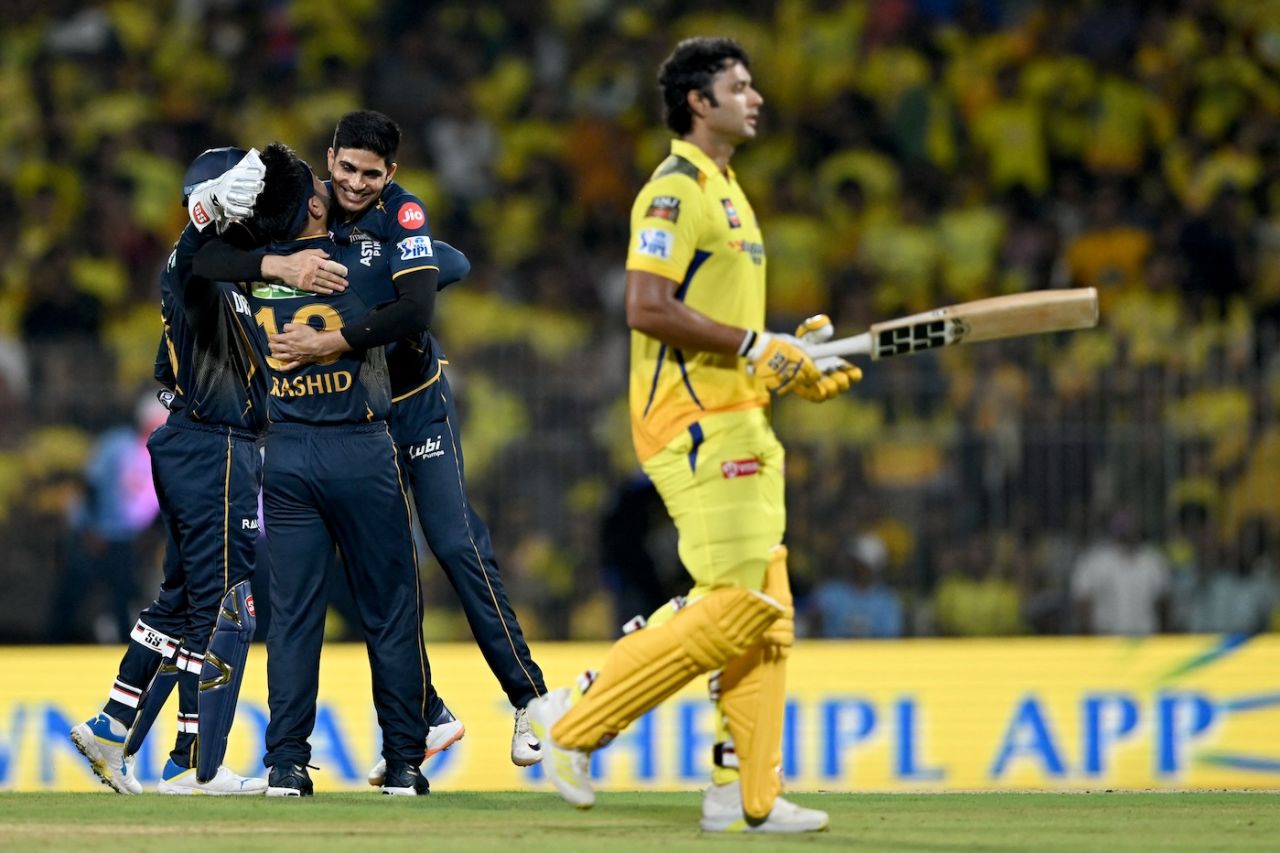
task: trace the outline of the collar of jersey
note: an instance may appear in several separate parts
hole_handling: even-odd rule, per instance
[[[671,153],[682,157],[691,162],[709,177],[714,176],[726,179],[725,175],[721,172],[713,160],[698,146],[682,139],[673,139],[671,143]],[[728,167],[727,181],[733,183],[735,179],[733,169]]]
[[[328,241],[332,238],[330,233],[326,233],[322,235],[313,235],[305,237],[298,237],[287,240],[277,241],[271,245],[276,248],[292,251],[300,250],[303,244],[319,240]]]

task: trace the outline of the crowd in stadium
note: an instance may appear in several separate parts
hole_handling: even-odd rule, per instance
[[[678,37],[700,32],[733,35],[750,51],[768,131],[733,161],[764,226],[772,329],[827,310],[845,335],[876,321],[959,301],[1047,287],[1095,286],[1101,294],[1101,328],[869,364],[855,393],[821,407],[783,399],[773,418],[788,451],[788,542],[801,629],[813,636],[978,635],[1063,632],[1254,631],[1272,626],[1280,543],[1280,425],[1280,10],[1244,0],[1037,2],[1030,0],[745,0],[741,2],[315,3],[216,0],[20,3],[2,31],[0,217],[0,569],[7,582],[4,640],[94,639],[92,613],[79,626],[48,624],[61,588],[91,586],[82,564],[110,539],[85,528],[99,436],[121,437],[151,379],[159,321],[156,278],[186,217],[178,202],[181,171],[204,147],[285,141],[319,164],[337,116],[361,106],[386,111],[405,129],[397,180],[426,200],[432,233],[468,254],[473,274],[440,295],[436,326],[465,421],[470,488],[491,526],[512,599],[530,638],[612,638],[623,620],[683,590],[669,523],[637,472],[626,423],[627,330],[621,303],[629,204],[666,147],[651,70]],[[451,591],[426,559],[429,638],[466,637]],[[147,526],[127,531],[136,588],[151,589],[161,538]],[[1123,604],[1098,600],[1100,588],[1124,588]],[[96,638],[122,639],[107,618]]]

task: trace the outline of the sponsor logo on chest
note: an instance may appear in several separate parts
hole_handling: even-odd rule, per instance
[[[763,244],[756,242],[743,239],[735,239],[728,242],[729,248],[742,253],[748,254],[754,264],[758,266],[763,265],[765,258],[765,249]]]

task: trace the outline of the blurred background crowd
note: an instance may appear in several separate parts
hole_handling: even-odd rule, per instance
[[[770,328],[783,330],[821,310],[847,335],[874,321],[959,301],[1046,287],[1097,286],[1103,299],[1099,330],[984,345],[868,365],[856,393],[820,407],[787,398],[773,415],[788,452],[789,541],[801,632],[816,637],[1259,631],[1274,626],[1280,509],[1280,4],[1271,0],[843,0],[412,2],[289,0],[10,0],[0,38],[0,450],[0,642],[118,641],[159,577],[160,534],[142,441],[156,419],[151,372],[159,329],[157,276],[186,218],[178,203],[183,168],[204,147],[286,141],[319,166],[336,118],[352,108],[382,109],[404,128],[397,180],[426,200],[433,234],[469,254],[472,277],[441,294],[436,326],[459,399],[471,496],[491,527],[510,595],[532,639],[601,639],[684,588],[669,520],[633,460],[625,403],[628,335],[622,305],[628,210],[638,188],[666,151],[654,73],[677,39],[691,34],[730,34],[746,46],[765,105],[761,134],[733,162],[762,222],[769,259]],[[449,588],[423,548],[429,638],[467,637]]]

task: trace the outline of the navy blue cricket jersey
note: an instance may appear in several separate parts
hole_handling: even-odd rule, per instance
[[[363,423],[387,419],[390,411],[391,395],[384,350],[379,347],[368,350],[346,352],[325,364],[309,364],[288,372],[279,371],[276,359],[267,358],[269,371],[270,421],[319,425]],[[386,255],[377,245],[359,244],[339,245],[326,235],[271,245],[269,253],[287,253],[317,247],[348,268],[348,288],[339,294],[323,295],[301,291],[278,283],[254,283],[249,295],[257,322],[267,335],[282,331],[287,323],[304,323],[325,331],[336,330],[367,315],[371,309],[395,296]]]
[[[267,421],[267,387],[262,369],[267,353],[266,343],[258,332],[252,308],[241,287],[230,282],[213,282],[191,276],[192,259],[204,239],[192,225],[188,225],[178,240],[161,277],[161,307],[164,326],[163,347],[167,350],[168,364],[157,363],[157,377],[175,393],[170,406],[171,416],[199,423],[224,425],[259,432]]]
[[[331,229],[336,240],[360,246],[365,256],[375,252],[387,252],[392,276],[429,266],[440,269],[442,285],[454,280],[445,278],[446,271],[429,235],[429,227],[424,206],[418,197],[393,182],[385,187],[378,201],[353,220],[332,222]],[[429,332],[424,331],[410,339],[395,342],[387,347],[387,360],[393,396],[398,397],[415,389],[439,372],[438,348]],[[383,303],[395,299],[394,286],[388,280]]]

